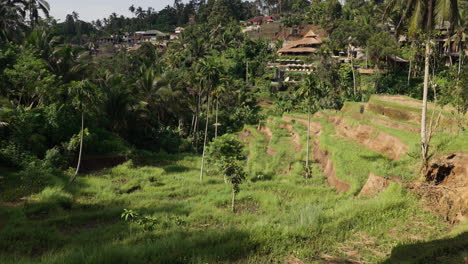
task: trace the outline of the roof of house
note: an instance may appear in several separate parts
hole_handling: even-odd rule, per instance
[[[316,48],[304,47],[300,47],[298,48],[284,48],[279,51],[281,53],[313,53],[317,51],[317,49]]]
[[[146,31],[142,34],[147,35],[164,35],[166,34],[158,30],[149,30],[147,31]]]
[[[409,61],[397,56],[388,56],[388,59],[392,60],[396,62],[405,63],[409,63]]]
[[[258,16],[253,18],[252,18],[247,21],[251,22],[262,22],[264,18],[263,16]]]
[[[311,38],[316,38],[318,35],[314,32],[311,30],[303,36],[305,37],[303,38],[309,38],[313,37]]]
[[[316,45],[317,46],[323,43],[322,42],[320,38],[311,30],[303,37],[303,38],[292,43],[288,45],[287,45],[278,51],[278,53],[312,53],[317,51]]]

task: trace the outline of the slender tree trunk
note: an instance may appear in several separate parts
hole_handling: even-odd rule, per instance
[[[203,177],[204,163],[206,151],[206,145],[208,136],[209,118],[210,100],[210,99],[208,95],[207,107],[207,111],[206,122],[204,140],[203,151],[201,164],[200,173],[200,182],[204,181],[203,180]]]
[[[215,127],[215,138],[217,138],[218,132],[218,120],[219,104],[219,99],[217,96],[216,103],[216,112]]]
[[[193,113],[192,118],[190,129],[189,135],[193,135],[193,131],[195,122],[195,113],[194,115]]]
[[[77,167],[75,173],[73,177],[70,181],[70,183],[73,183],[78,175],[81,163],[83,146],[84,130],[84,112],[82,109],[81,120],[81,129],[80,142],[80,146],[78,160]]]
[[[458,80],[461,72],[461,68],[463,63],[463,54],[464,56],[463,52],[464,54],[462,43],[460,43],[459,54],[459,58],[458,73]]]
[[[199,91],[197,107],[196,112],[195,122],[194,127],[194,132],[195,148],[198,153],[198,136],[199,118],[200,113],[201,99],[201,91]]]
[[[430,59],[431,53],[430,40],[429,38],[426,40],[425,61],[424,77],[423,96],[422,112],[421,123],[421,147],[422,167],[424,171],[427,167],[427,161],[429,145],[428,144],[426,127],[427,109],[427,99],[429,82],[430,66]]]
[[[356,84],[355,72],[354,67],[353,58],[351,56],[351,64],[353,79],[353,93],[356,98],[356,96],[357,91]]]
[[[232,213],[235,213],[235,206],[236,192],[234,188],[232,188],[232,196],[231,209]]]
[[[368,69],[368,61],[369,57],[368,53],[368,49],[366,47],[366,69]]]
[[[248,74],[249,70],[249,62],[247,62],[246,65],[246,81],[247,87],[249,84],[249,78]]]
[[[410,60],[409,63],[408,75],[407,80],[407,85],[409,88],[410,84],[411,75],[412,67],[412,60]]]
[[[306,153],[306,177],[309,178],[310,176],[309,166],[310,146],[310,133],[311,117],[310,105],[308,105],[308,118],[307,135]]]

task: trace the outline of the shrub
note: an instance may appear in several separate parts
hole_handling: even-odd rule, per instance
[[[43,162],[46,166],[50,166],[58,168],[62,168],[64,167],[66,163],[64,157],[61,153],[58,147],[54,147],[54,148],[47,150],[45,156],[43,160]]]
[[[73,202],[73,198],[72,195],[64,191],[63,188],[59,187],[46,187],[39,195],[39,197],[40,201],[48,204],[52,204],[57,205],[65,209],[67,209],[71,208]]]

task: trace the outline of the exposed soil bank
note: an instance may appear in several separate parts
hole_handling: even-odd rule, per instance
[[[396,137],[384,132],[377,129],[369,125],[364,124],[360,124],[353,126],[347,123],[342,117],[338,116],[329,116],[328,118],[329,122],[335,124],[336,130],[338,135],[352,139],[370,149],[380,153],[388,155],[389,158],[394,159],[399,159],[402,155],[408,151],[408,146]]]
[[[289,131],[291,135],[290,139],[293,144],[294,144],[295,148],[295,152],[300,152],[302,148],[300,141],[300,137],[298,133],[296,133],[296,132],[291,124],[281,124],[280,127]]]
[[[374,175],[372,172],[369,176],[367,181],[360,191],[359,196],[373,196],[383,191],[390,183],[390,181],[382,177]]]
[[[318,138],[317,137],[314,141],[313,155],[315,162],[320,163],[323,169],[323,172],[327,179],[328,184],[336,188],[337,192],[349,191],[350,185],[346,182],[341,180],[336,177],[333,161],[329,159],[329,155],[328,151],[325,151],[321,149],[320,150]]]
[[[255,138],[255,137],[250,130],[246,129],[245,128],[241,134],[240,134],[238,138],[240,138],[238,139],[244,142],[248,142],[250,141],[249,138]]]
[[[416,191],[425,201],[430,209],[443,217],[451,223],[455,223],[461,221],[468,220],[468,153],[453,153],[455,154],[445,155],[435,160],[429,165],[429,169],[425,176],[423,181],[418,181],[410,185],[410,188]]]
[[[258,130],[264,134],[268,142],[268,145],[269,145],[269,141],[270,142],[273,135],[273,134],[269,127],[265,126],[259,126],[259,128]],[[277,151],[274,149],[270,147],[271,146],[267,146],[266,153],[271,156],[272,156],[276,155]]]

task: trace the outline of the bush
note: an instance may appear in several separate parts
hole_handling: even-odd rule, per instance
[[[44,165],[53,167],[57,168],[61,168],[65,167],[66,163],[64,156],[61,153],[58,147],[54,147],[54,148],[47,150],[45,156],[43,160]]]
[[[39,196],[40,201],[47,204],[60,206],[62,208],[67,209],[71,208],[73,202],[73,198],[72,195],[64,191],[63,188],[59,187],[46,187],[39,195]]]

